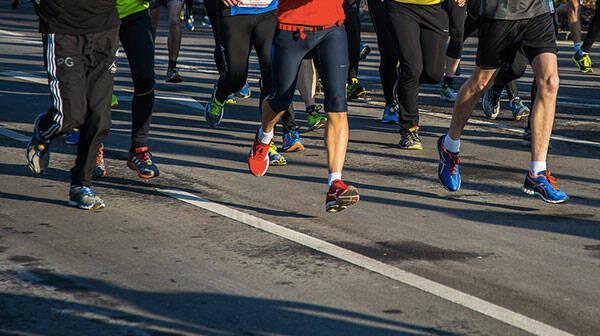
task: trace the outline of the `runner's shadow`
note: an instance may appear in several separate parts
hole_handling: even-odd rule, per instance
[[[413,324],[338,308],[287,300],[280,300],[216,293],[169,291],[164,292],[140,290],[122,287],[100,280],[33,269],[20,280],[33,286],[44,286],[68,296],[77,297],[81,303],[66,299],[50,299],[34,294],[0,294],[0,304],[5,307],[20,307],[19,312],[26,311],[28,316],[36,318],[35,323],[21,318],[3,320],[3,330],[18,333],[28,333],[55,320],[69,322],[69,331],[78,334],[89,334],[90,328],[95,324],[93,335],[109,335],[122,334],[124,329],[129,334],[175,335],[190,334],[214,336],[231,335],[248,335],[331,336],[335,335],[378,336],[415,336],[420,335],[453,336],[457,334],[438,328]],[[55,333],[45,330],[45,335],[60,334],[60,327]]]

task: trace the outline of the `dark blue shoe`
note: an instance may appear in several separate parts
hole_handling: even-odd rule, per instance
[[[65,139],[65,143],[68,145],[77,145],[79,141],[80,137],[80,133],[79,129],[72,129],[72,130],[68,132]]]
[[[550,170],[542,171],[536,177],[530,169],[526,176],[523,188],[524,192],[530,195],[538,195],[546,202],[554,204],[565,203],[570,199],[569,198],[566,193],[560,190],[557,185],[557,180],[551,175]]]
[[[394,102],[392,105],[386,105],[384,111],[381,122],[387,124],[398,124],[399,120],[398,108],[398,104]]]
[[[88,210],[97,210],[105,208],[105,204],[103,200],[95,194],[93,188],[84,186],[75,185],[71,185],[69,195],[69,205],[77,207],[81,209]]]
[[[438,178],[442,185],[448,190],[452,192],[458,191],[461,186],[461,179],[459,167],[460,167],[460,162],[458,153],[451,153],[443,145],[445,135],[442,135],[438,140],[437,146],[440,159],[438,167]]]
[[[302,141],[297,130],[292,130],[288,132],[284,132],[283,137],[283,144],[282,151],[285,152],[297,152],[302,151],[305,149]]]
[[[250,98],[252,94],[249,84],[248,85],[247,81],[240,91],[237,92],[236,95],[241,98],[246,99]]]

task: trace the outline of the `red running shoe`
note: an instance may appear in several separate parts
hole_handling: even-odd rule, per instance
[[[327,194],[326,203],[326,211],[332,213],[340,212],[350,206],[357,203],[360,199],[358,191],[355,187],[346,185],[342,180],[335,180],[332,184]]]
[[[254,141],[253,146],[248,156],[248,166],[251,173],[255,176],[263,176],[267,171],[269,167],[269,157],[268,153],[270,145],[261,143],[258,139],[258,136],[256,136]]]

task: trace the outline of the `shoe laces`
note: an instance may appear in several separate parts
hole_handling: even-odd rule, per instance
[[[82,186],[80,189],[80,193],[86,196],[91,196],[89,197],[95,196],[95,194],[92,187]]]
[[[560,190],[560,189],[557,184],[558,181],[557,178],[553,177],[551,174],[550,170],[547,170],[545,176],[546,180],[550,183],[555,190]]]
[[[411,139],[413,141],[420,141],[420,139],[418,135],[418,127],[415,126],[415,127],[410,128],[408,132],[407,133],[407,137]]]
[[[103,156],[104,152],[103,149],[103,145],[100,145],[98,151],[96,155],[96,163],[98,166],[103,164]]]
[[[254,155],[262,159],[265,158],[270,148],[270,144],[268,145],[263,144],[258,140],[256,140],[257,143],[254,147]]]
[[[446,152],[450,157],[450,170],[452,175],[456,175],[457,173],[457,168],[460,163],[460,159],[458,155],[458,154],[453,153],[446,151]]]
[[[151,157],[149,152],[147,151],[146,151],[139,153],[135,153],[136,158],[142,162],[146,163],[151,162]]]

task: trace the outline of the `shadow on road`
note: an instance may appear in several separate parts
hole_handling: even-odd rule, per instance
[[[103,335],[135,335],[172,336],[186,334],[215,336],[232,335],[308,335],[312,336],[357,335],[371,336],[394,335],[398,336],[437,335],[452,336],[457,334],[436,328],[412,324],[342,309],[293,301],[268,299],[215,293],[166,291],[162,292],[144,291],[126,288],[100,280],[60,274],[45,270],[33,270],[20,280],[78,298],[79,300],[48,298],[33,294],[0,294],[0,307],[13,307],[0,316],[0,331],[20,335],[37,331],[44,326],[59,326],[43,331],[44,335],[86,334]],[[388,314],[402,314],[399,310],[382,310]]]

